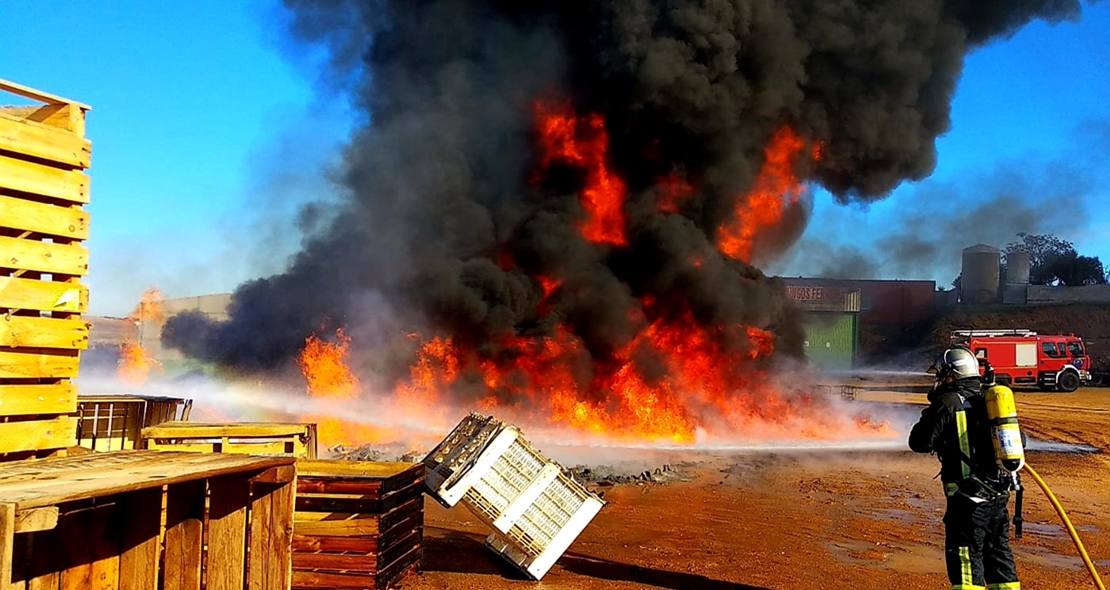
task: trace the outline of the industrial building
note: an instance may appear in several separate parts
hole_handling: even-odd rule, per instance
[[[805,351],[807,359],[816,368],[827,371],[850,370],[855,366],[858,354],[861,290],[819,283],[812,280],[801,279],[795,285],[788,281],[787,294],[798,306],[806,310],[805,333]]]

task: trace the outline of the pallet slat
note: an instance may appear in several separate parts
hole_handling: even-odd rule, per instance
[[[248,590],[284,590],[289,589],[292,571],[293,504],[295,493],[295,483],[289,482],[272,486],[255,484],[251,507],[251,533],[249,543],[250,549],[248,554],[250,578],[248,582]]]
[[[38,195],[80,204],[89,204],[90,184],[89,176],[78,170],[66,170],[14,158],[0,157],[0,188]]]
[[[89,323],[80,319],[65,319],[0,315],[0,347],[56,348],[85,350],[88,346],[89,338]],[[0,408],[0,415],[4,410]]]
[[[77,376],[79,365],[79,360],[76,354],[49,354],[34,352],[21,352],[16,348],[17,352],[10,352],[0,349],[0,378],[9,379],[48,378],[72,378]],[[59,351],[63,353],[67,353],[72,351]]]
[[[55,449],[76,446],[76,419],[68,416],[63,416],[48,420],[38,420],[0,423],[0,453],[10,453],[46,449]]]
[[[64,244],[44,242],[36,240],[20,239],[0,236],[0,267],[52,274],[60,274],[74,276],[85,276],[88,271],[88,250],[77,244]]]
[[[90,164],[91,143],[87,140],[50,126],[0,110],[0,149],[18,154],[55,162],[78,168],[88,168]]]
[[[210,484],[209,545],[209,558],[207,567],[208,583],[209,588],[241,588],[244,583],[244,575],[246,563],[246,544],[248,511],[250,492],[250,478],[236,474],[213,479]]]
[[[168,486],[166,497],[165,566],[164,590],[201,590],[201,560],[203,544],[203,522],[205,514],[205,480],[194,480]]]
[[[120,557],[120,590],[146,590],[157,587],[160,545],[159,541],[162,500],[162,490],[158,488],[138,491],[122,495],[122,502],[127,506],[121,525],[123,532],[123,545]]]
[[[0,277],[0,308],[7,308],[53,312],[84,313],[88,305],[88,287],[80,284],[42,281],[22,278]]]
[[[45,385],[0,385],[0,416],[66,414],[74,413],[77,408],[77,396],[75,386],[67,381],[62,383]]]
[[[7,196],[0,192],[0,226],[22,231],[26,231],[80,240],[89,238],[89,214],[79,208],[58,206]]]

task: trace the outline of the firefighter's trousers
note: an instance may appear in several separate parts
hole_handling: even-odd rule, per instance
[[[954,590],[1016,590],[1020,588],[1015,565],[1009,542],[1010,526],[1008,508],[1009,493],[997,499],[976,503],[964,494],[948,495],[944,520],[946,536],[945,541],[946,569]]]

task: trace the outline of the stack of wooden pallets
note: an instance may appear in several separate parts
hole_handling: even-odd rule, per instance
[[[298,461],[298,480],[293,542],[293,589],[364,588],[383,590],[391,586],[408,572],[419,569],[423,544],[423,508],[424,466],[420,464],[376,463],[348,461],[303,461]]]
[[[83,172],[90,164],[90,143],[83,134],[87,106],[0,80],[0,89],[43,104],[0,108],[0,456],[40,455],[45,451],[75,446],[77,395],[70,381],[77,375],[80,351],[88,346],[88,325],[80,318],[88,303],[88,288],[80,283],[88,268],[88,251],[81,244],[89,235],[88,214],[82,209],[89,201],[89,177]]]

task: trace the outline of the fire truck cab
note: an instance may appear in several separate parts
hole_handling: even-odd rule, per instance
[[[988,361],[995,372],[995,381],[1009,386],[1024,385],[1038,386],[1044,391],[1055,389],[1065,392],[1072,392],[1091,381],[1091,360],[1082,339],[1074,335],[1041,335],[1029,330],[956,330],[951,335],[953,345],[967,346],[979,359]]]

